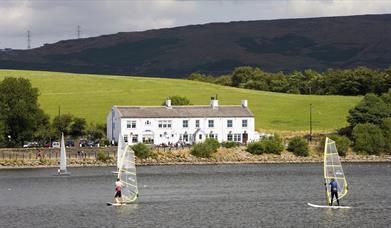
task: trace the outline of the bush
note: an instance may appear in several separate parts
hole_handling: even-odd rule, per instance
[[[383,134],[385,142],[384,149],[384,150],[386,153],[387,154],[391,154],[391,118],[388,118],[384,120],[382,125],[381,126],[381,127]]]
[[[132,146],[133,151],[134,151],[136,156],[141,159],[143,159],[147,158],[151,156],[151,149],[146,145],[142,143],[135,144],[137,145]]]
[[[251,143],[248,145],[246,150],[251,153],[254,154],[270,153],[277,154],[281,154],[284,148],[282,141],[278,135],[277,135],[264,139],[260,141]]]
[[[263,140],[260,142],[264,144],[265,152],[265,153],[280,154],[284,149],[284,147],[282,139],[277,135],[273,136],[268,138],[269,139]]]
[[[178,96],[174,95],[176,96],[171,96],[167,98],[167,99],[171,100],[171,105],[175,105],[179,106],[184,105],[191,105],[190,100],[186,97]],[[166,100],[162,103],[163,106],[166,105]]]
[[[329,137],[331,138],[334,142],[335,141],[338,153],[341,156],[346,156],[347,153],[351,144],[351,142],[348,137],[344,136],[337,135],[333,135]],[[323,146],[324,148],[324,143]]]
[[[287,150],[294,153],[297,156],[308,156],[309,154],[308,142],[303,138],[299,136],[295,136],[289,140],[289,142]]]
[[[262,141],[256,141],[258,142],[253,142],[248,144],[246,151],[247,151],[252,154],[262,154],[266,151],[265,150],[262,143],[260,142]]]
[[[379,127],[373,124],[367,123],[363,124],[358,124],[354,127],[352,132],[352,136],[354,140],[354,150],[358,152],[363,152],[371,155],[378,154],[382,151],[385,145],[384,137],[382,132]]]
[[[227,142],[223,142],[222,146],[226,148],[234,148],[239,146],[239,143],[237,142],[229,141],[225,141]]]
[[[99,151],[96,156],[96,160],[100,161],[105,162],[111,159],[109,155],[101,151]]]
[[[338,152],[339,155],[342,156],[346,156],[347,153],[352,143],[350,139],[347,137],[343,135],[330,135],[329,138],[335,142]],[[318,147],[317,148],[320,153],[323,154],[324,150],[325,140],[325,136],[319,143]]]
[[[216,152],[218,148],[220,148],[221,145],[220,144],[216,139],[212,138],[207,138],[204,142],[204,143],[209,145],[212,148],[213,152]]]
[[[208,158],[216,151],[210,144],[203,142],[205,143],[201,143],[195,144],[191,150],[191,154],[197,157]]]

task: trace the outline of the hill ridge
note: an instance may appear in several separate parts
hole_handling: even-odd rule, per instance
[[[270,72],[301,70],[309,68],[322,71],[328,68],[351,68],[361,65],[376,69],[383,69],[388,67],[391,62],[391,47],[387,44],[391,43],[391,14],[319,17],[310,18],[240,21],[209,23],[133,32],[122,32],[95,37],[80,39],[65,40],[29,50],[0,51],[0,68],[44,70],[69,72],[170,77],[184,77],[193,72],[198,72],[214,74],[222,74],[230,72],[235,67],[244,65],[257,66]]]

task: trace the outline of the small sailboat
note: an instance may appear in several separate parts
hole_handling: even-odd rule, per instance
[[[340,199],[346,196],[348,192],[347,182],[344,174],[335,142],[327,137],[326,136],[324,151],[324,161],[323,165],[324,173],[324,177],[326,205],[317,205],[308,203],[309,206],[323,208],[351,208],[348,206],[329,206],[331,202],[330,182],[332,178],[337,182],[338,188],[338,198]]]
[[[112,206],[116,206],[133,203],[137,202],[138,196],[138,190],[136,170],[135,161],[135,154],[130,145],[126,145],[119,162],[118,177],[119,181],[123,184],[122,191],[122,203],[112,203],[108,202],[107,205]]]
[[[69,176],[70,174],[71,173],[67,171],[67,162],[65,146],[64,138],[64,134],[62,133],[61,141],[60,146],[60,166],[57,174],[61,176]]]

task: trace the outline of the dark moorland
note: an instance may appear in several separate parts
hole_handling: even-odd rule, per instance
[[[29,50],[9,50],[0,52],[0,68],[31,69],[85,73],[113,74],[170,77],[185,77],[194,72],[210,73],[215,75],[230,72],[233,68],[244,65],[257,66],[264,70],[272,72],[311,69],[322,71],[329,68],[351,68],[362,65],[375,69],[383,69],[389,67],[391,59],[391,14],[373,15],[317,18],[250,21],[223,23],[215,23],[145,31],[141,32],[125,32],[97,37],[74,40],[66,40]]]

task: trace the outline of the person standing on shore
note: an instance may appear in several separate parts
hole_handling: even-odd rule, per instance
[[[116,203],[120,203],[121,204],[123,203],[122,198],[122,191],[123,185],[119,178],[117,178],[117,181],[115,183],[115,192],[116,190],[115,197],[114,196]]]
[[[332,178],[330,184],[329,182],[330,188],[331,197],[330,206],[334,205],[333,204],[334,195],[335,197],[338,205],[339,207],[338,191],[338,185],[334,178]]]

